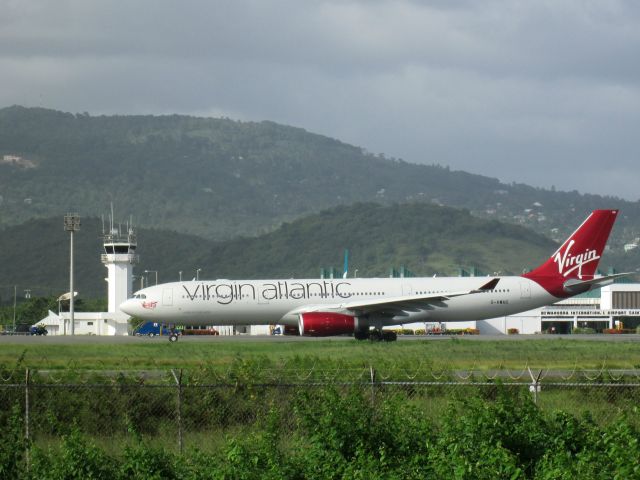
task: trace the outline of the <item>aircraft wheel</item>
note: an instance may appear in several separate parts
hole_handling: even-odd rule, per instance
[[[169,341],[173,343],[177,342],[178,340],[178,335],[176,334],[171,334],[169,337]]]
[[[397,336],[396,332],[390,331],[383,331],[382,334],[382,340],[388,342],[396,341],[397,340]]]
[[[369,331],[367,330],[364,331],[360,330],[356,330],[354,333],[354,338],[357,340],[366,340],[368,337],[369,339]]]
[[[373,342],[375,341],[379,341],[382,339],[381,332],[378,330],[374,330],[376,329],[369,331],[369,340]]]

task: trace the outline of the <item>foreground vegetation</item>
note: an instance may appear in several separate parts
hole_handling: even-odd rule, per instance
[[[528,377],[518,383],[469,379],[450,382],[444,369],[509,367],[522,372],[524,363],[572,368],[578,360],[583,367],[626,367],[639,361],[636,343],[554,339],[502,342],[462,339],[371,344],[346,339],[302,342],[278,337],[273,342],[241,341],[182,341],[172,345],[165,339],[132,339],[128,344],[40,344],[26,340],[20,345],[5,343],[0,351],[0,478],[24,479],[350,479],[354,478],[553,479],[640,478],[640,445],[638,388],[622,379],[598,378],[589,385],[558,384],[561,378],[545,380],[537,396],[529,392]],[[421,373],[438,374],[440,381],[420,383]],[[25,368],[33,369],[27,388]],[[368,367],[374,366],[375,384]],[[391,378],[405,382],[383,383]]]
[[[528,395],[515,394],[505,389],[492,390],[491,397],[477,396],[450,402],[437,422],[404,398],[389,397],[372,408],[366,390],[339,391],[333,388],[300,392],[286,410],[273,406],[266,415],[256,418],[254,428],[242,436],[226,436],[214,452],[191,447],[181,454],[170,448],[164,448],[132,431],[132,439],[116,455],[70,426],[56,445],[29,445],[24,439],[20,414],[16,410],[9,425],[4,430],[0,450],[0,477],[46,479],[285,479],[365,479],[399,478],[408,479],[437,478],[468,479],[569,479],[640,478],[640,433],[635,426],[639,414],[636,408],[605,427],[598,426],[586,415],[578,418],[559,411],[543,412],[532,403]]]
[[[484,340],[480,338],[460,337],[380,343],[361,342],[346,338],[302,341],[285,337],[274,337],[268,341],[246,338],[233,340],[221,338],[203,340],[184,338],[174,345],[163,338],[132,338],[116,342],[106,339],[88,338],[87,343],[67,343],[65,339],[24,338],[20,343],[4,343],[0,351],[0,368],[8,370],[19,368],[66,370],[71,369],[114,370],[158,369],[181,368],[192,369],[226,367],[241,364],[249,364],[259,369],[294,369],[298,368],[335,369],[359,368],[372,366],[377,369],[405,371],[410,374],[417,370],[436,371],[447,369],[474,369],[481,370],[506,368],[520,371],[526,367],[550,369],[587,369],[640,368],[640,350],[634,341],[600,341],[560,338],[545,335],[518,340],[504,341]]]

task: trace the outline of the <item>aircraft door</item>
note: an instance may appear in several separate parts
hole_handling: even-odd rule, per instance
[[[171,288],[165,288],[163,291],[163,306],[172,306],[173,304],[173,289]]]
[[[412,286],[409,284],[402,283],[402,294],[403,296],[407,296],[412,295]]]
[[[520,285],[521,293],[521,297],[522,299],[526,299],[531,298],[531,293],[530,284],[527,282],[521,282]]]

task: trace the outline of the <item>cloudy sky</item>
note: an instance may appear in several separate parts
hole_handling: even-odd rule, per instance
[[[452,168],[544,187],[620,196],[634,201],[640,199],[640,2],[633,0],[477,0],[392,1],[378,0],[247,0],[174,1],[0,0],[0,107],[16,104],[95,114],[172,113],[228,117],[241,120],[271,120],[300,127],[411,162],[448,165]]]

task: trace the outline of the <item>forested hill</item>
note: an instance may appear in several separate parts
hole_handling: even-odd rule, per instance
[[[640,235],[640,204],[596,196],[537,189],[520,184],[508,185],[491,178],[454,171],[435,165],[417,165],[368,153],[362,149],[300,129],[267,122],[260,123],[181,116],[94,116],[15,106],[0,110],[0,226],[20,224],[27,219],[59,216],[68,211],[76,211],[83,216],[98,216],[105,213],[112,201],[118,214],[132,216],[138,225],[181,231],[215,239],[223,239],[269,231],[282,223],[333,206],[371,200],[383,204],[414,201],[467,208],[476,215],[523,224],[559,239],[568,233],[567,228],[592,209],[619,207],[623,213],[614,243],[618,245]],[[439,158],[424,158],[425,163],[437,163]]]
[[[216,277],[224,278],[265,278],[318,277],[320,267],[336,267],[342,272],[343,250],[350,249],[350,273],[365,277],[388,276],[391,268],[406,267],[418,276],[458,275],[458,268],[475,267],[486,273],[503,272],[519,273],[547,258],[558,247],[553,241],[526,228],[477,218],[462,210],[419,203],[387,206],[372,204],[360,204],[336,207],[284,225],[277,230],[257,238],[246,238],[214,244],[204,260]]]
[[[218,243],[194,236],[144,229],[138,229],[138,250],[141,260],[133,272],[139,276],[146,270],[158,271],[158,282],[176,281],[181,270],[185,279],[192,279],[197,268],[202,268],[201,278],[318,278],[321,268],[335,267],[341,271],[344,248],[350,251],[350,275],[367,276],[388,276],[390,268],[404,266],[418,275],[446,274],[458,275],[458,267],[476,267],[486,273],[521,273],[524,268],[531,268],[545,260],[557,246],[554,242],[525,228],[477,218],[464,211],[417,203],[406,205],[381,206],[374,204],[358,204],[351,206],[341,206],[289,223],[270,233],[254,238],[242,238]],[[4,302],[13,297],[13,284],[18,285],[19,295],[27,287],[35,294],[59,294],[68,291],[68,234],[63,231],[61,217],[51,219],[31,220],[19,226],[9,227],[0,234],[0,294]],[[84,219],[80,231],[75,235],[76,279],[77,289],[84,298],[106,296],[106,270],[100,262],[102,223],[96,219]],[[151,273],[148,280],[155,283],[155,273]],[[578,220],[568,227],[577,228]],[[606,255],[603,261],[607,262],[612,258]]]

